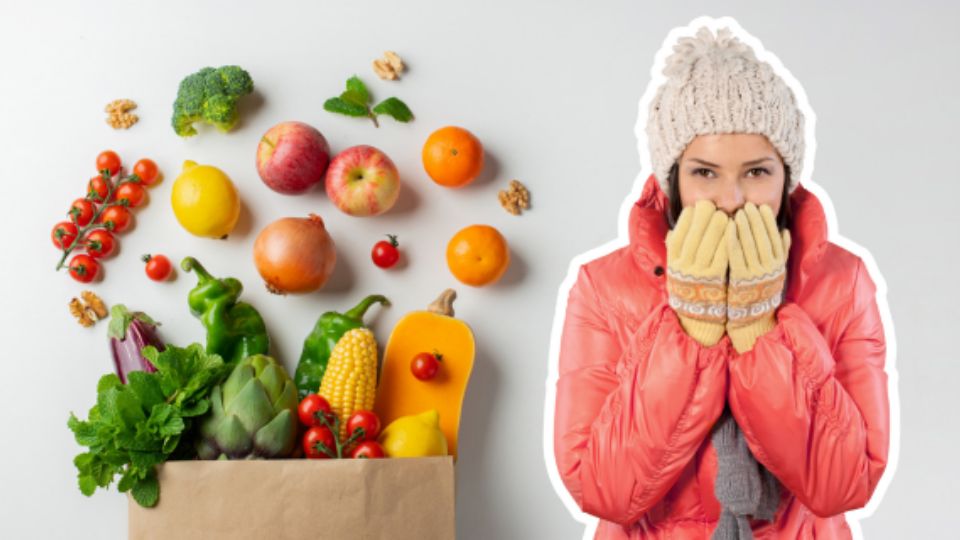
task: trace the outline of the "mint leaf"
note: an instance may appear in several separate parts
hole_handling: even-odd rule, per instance
[[[123,493],[131,490],[134,486],[138,479],[135,474],[133,474],[131,469],[128,469],[124,474],[118,484],[117,488],[119,492]]]
[[[154,470],[149,475],[135,484],[132,489],[132,496],[142,507],[152,507],[157,504],[159,497],[159,484]]]
[[[345,101],[341,97],[327,99],[322,107],[327,111],[354,117],[361,117],[369,115],[366,107]]]
[[[404,102],[395,97],[390,97],[376,105],[373,109],[374,113],[379,115],[384,114],[392,117],[399,122],[408,122],[413,119],[413,114]]]
[[[370,99],[369,93],[363,82],[356,75],[347,80],[346,85],[346,91],[341,96],[341,98],[359,105],[366,107]],[[351,99],[344,98],[348,93],[351,97]],[[353,99],[357,100],[356,102],[352,101]]]
[[[95,491],[97,487],[96,480],[92,476],[86,475],[82,475],[78,477],[78,482],[79,488],[82,494],[86,496],[92,496]]]
[[[112,373],[103,376],[98,380],[97,390],[98,394],[102,394],[107,390],[111,388],[118,388],[124,386],[120,379],[117,375]]]
[[[128,375],[128,386],[138,397],[143,409],[148,410],[152,409],[156,404],[161,403],[165,400],[158,378],[142,371],[131,371]]]
[[[68,422],[68,426],[74,433],[75,438],[78,444],[85,446],[92,446],[98,443],[98,439],[96,429],[92,423],[78,420],[71,412]],[[91,454],[81,454],[77,456],[77,460],[82,456],[91,457]],[[80,466],[75,459],[75,463],[79,468]]]

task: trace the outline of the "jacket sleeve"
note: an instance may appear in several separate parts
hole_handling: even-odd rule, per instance
[[[685,334],[673,310],[665,302],[657,306],[640,325],[638,331],[621,342],[610,323],[619,324],[613,311],[599,302],[587,270],[582,268],[569,295],[560,349],[555,416],[554,449],[561,478],[582,511],[625,526],[636,522],[669,491],[722,412],[726,393],[726,361],[729,339],[707,349]]]
[[[830,331],[840,336],[832,350],[806,312],[797,304],[787,303],[779,310],[777,326],[758,340],[751,351],[730,357],[729,401],[731,409],[754,455],[814,514],[823,517],[866,506],[886,466],[889,441],[889,407],[887,391],[887,375],[884,370],[886,349],[883,328],[875,297],[875,286],[860,261],[851,301],[832,318]]]

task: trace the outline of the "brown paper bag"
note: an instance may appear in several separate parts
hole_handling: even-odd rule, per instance
[[[281,539],[435,539],[448,540],[455,537],[453,459],[448,456],[423,458],[311,460],[171,461],[159,467],[160,499],[155,508],[143,508],[129,497],[129,539],[187,540],[192,539],[268,540]]]

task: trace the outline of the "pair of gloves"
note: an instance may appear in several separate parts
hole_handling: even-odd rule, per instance
[[[786,274],[786,263],[791,243],[789,230],[779,231],[772,209],[768,206],[748,203],[731,218],[710,201],[702,200],[682,211],[674,228],[666,237],[667,259],[667,284],[670,305],[677,314],[685,332],[705,346],[715,345],[725,333],[729,335],[734,348],[741,353],[751,349],[757,339],[775,326],[775,311],[782,301]]]

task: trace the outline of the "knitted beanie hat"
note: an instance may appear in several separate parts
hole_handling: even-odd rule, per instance
[[[646,130],[650,147],[653,171],[664,193],[668,193],[667,178],[672,165],[679,159],[686,147],[697,135],[730,133],[764,134],[791,170],[786,185],[790,193],[798,186],[804,154],[804,118],[793,92],[768,63],[759,61],[751,48],[733,35],[729,28],[721,28],[715,36],[707,27],[701,27],[694,36],[679,39],[666,61],[663,73],[667,80],[657,91],[651,102]]]

